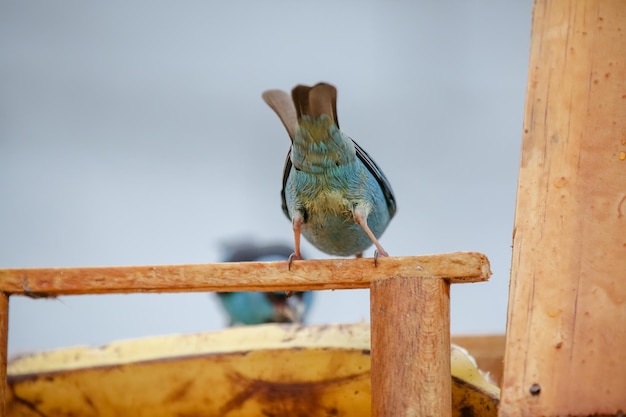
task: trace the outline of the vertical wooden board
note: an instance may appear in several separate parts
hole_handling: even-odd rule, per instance
[[[371,357],[372,417],[407,417],[428,416],[445,417],[451,415],[450,342],[449,284],[446,280],[438,278],[413,279],[409,278],[392,278],[373,282],[371,289]]]
[[[538,416],[610,414],[626,409],[626,2],[618,0],[564,1],[537,0],[534,9],[530,61],[516,211],[504,374],[500,416]]]
[[[0,416],[6,416],[6,407],[8,390],[7,389],[7,364],[8,344],[7,346],[8,338],[8,321],[9,295],[3,292],[0,292]]]

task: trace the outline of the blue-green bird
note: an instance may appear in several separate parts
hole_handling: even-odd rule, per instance
[[[285,292],[220,292],[216,293],[220,302],[228,315],[230,325],[240,324],[249,325],[268,323],[303,323],[310,309],[314,296],[313,292],[294,292],[288,296]],[[264,262],[288,259],[291,253],[291,249],[288,245],[278,244],[259,245],[252,243],[242,242],[231,246],[224,262],[242,262],[255,261]]]
[[[292,90],[291,99],[286,92],[279,90],[269,90],[263,93],[263,99],[276,113],[284,125],[292,141],[285,163],[281,195],[283,211],[292,222],[295,245],[295,250],[290,259],[302,259],[300,248],[300,234],[304,235],[319,250],[332,255],[360,257],[365,249],[374,244],[376,248],[375,257],[388,255],[378,240],[395,214],[396,202],[391,186],[380,168],[358,144],[340,130],[336,110],[337,89],[328,83],[319,83],[312,87],[299,85]]]

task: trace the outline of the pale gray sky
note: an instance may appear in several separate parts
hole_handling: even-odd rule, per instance
[[[279,194],[284,159],[290,142],[281,124],[260,98],[262,90],[327,81],[339,87],[338,112],[342,128],[372,155],[393,184],[399,211],[380,241],[391,255],[412,255],[477,250],[489,256],[494,274],[490,282],[452,287],[452,329],[454,333],[503,332],[505,327],[514,207],[530,37],[531,1],[364,1],[299,3],[287,1],[247,2],[28,2],[15,0],[0,2],[0,267],[83,266],[214,262],[221,259],[220,243],[241,238],[293,244],[290,224],[281,211]],[[124,338],[219,329],[226,322],[214,298],[202,293],[63,297],[54,301],[11,296],[9,346],[12,353],[80,344],[100,344]],[[310,323],[369,321],[368,291],[319,292]],[[306,243],[304,249],[310,257],[325,257]]]

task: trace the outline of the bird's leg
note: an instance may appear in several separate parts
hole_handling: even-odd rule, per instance
[[[294,233],[294,238],[295,252],[291,254],[288,260],[288,266],[290,270],[292,260],[299,260],[303,259],[301,255],[300,248],[301,227],[304,221],[304,217],[300,212],[296,212],[292,220],[293,231]]]
[[[353,214],[355,222],[363,228],[363,229],[370,238],[376,247],[375,257],[374,255],[375,265],[376,265],[377,258],[380,256],[384,256],[385,257],[389,256],[387,252],[382,247],[373,233],[370,229],[367,223],[367,212],[364,212],[363,208],[357,206],[354,209]]]

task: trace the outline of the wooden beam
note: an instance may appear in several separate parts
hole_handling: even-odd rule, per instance
[[[255,291],[369,288],[372,281],[388,277],[400,276],[409,278],[440,277],[455,283],[486,281],[491,274],[488,260],[483,254],[459,252],[441,255],[379,258],[376,267],[372,258],[294,261],[289,269],[286,261],[199,264],[195,265],[167,265],[112,267],[51,268],[29,269],[0,269],[0,290],[10,294],[18,294],[34,296],[50,296],[83,294],[145,292],[239,291]]]
[[[558,416],[621,415],[626,411],[626,2],[619,0],[559,1],[536,0],[534,8],[530,60],[516,213],[505,361],[500,416]]]
[[[401,277],[396,277],[373,282],[371,288],[371,362],[372,417],[402,416],[401,417],[433,416],[442,417],[451,416],[451,387],[449,291],[450,284],[441,278],[428,278],[417,280]]]

